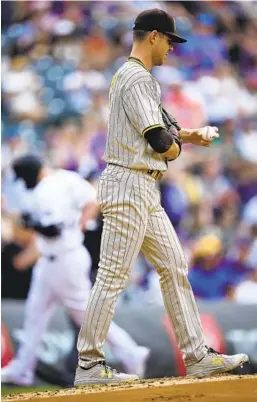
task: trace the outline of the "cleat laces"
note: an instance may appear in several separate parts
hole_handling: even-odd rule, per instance
[[[221,353],[216,351],[212,348],[208,347],[208,348],[207,352],[213,354],[217,355],[221,355]]]
[[[120,374],[121,373],[117,370],[109,366],[104,362],[100,363],[102,364],[107,375],[108,377],[108,374],[112,374],[112,373],[116,374]]]

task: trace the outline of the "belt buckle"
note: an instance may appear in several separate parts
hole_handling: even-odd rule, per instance
[[[148,170],[147,173],[149,175],[156,180],[157,180],[162,177],[162,172],[161,172],[157,170]]]
[[[156,179],[154,180],[159,180],[162,176],[162,172],[160,171],[154,171],[154,175],[152,176]]]
[[[156,180],[158,180],[161,176],[161,172],[159,171],[154,171],[152,177]]]
[[[152,176],[155,180],[157,180],[158,172],[159,171],[153,171]]]
[[[160,171],[158,171],[157,180],[161,179],[163,175],[164,174]]]

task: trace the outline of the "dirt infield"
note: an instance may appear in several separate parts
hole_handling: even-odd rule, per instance
[[[193,402],[197,401],[204,402],[257,402],[257,375],[237,376],[226,375],[228,376],[223,376],[198,380],[185,378],[169,378],[139,381],[128,383],[124,385],[115,384],[107,386],[103,386],[95,385],[79,389],[66,389],[55,391],[38,392],[34,393],[9,396],[3,397],[2,402],[29,402],[33,401],[38,402],[109,402],[117,401],[122,402],[164,402],[168,401],[177,402]]]

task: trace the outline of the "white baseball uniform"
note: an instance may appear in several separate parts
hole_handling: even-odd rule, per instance
[[[107,143],[104,158],[108,165],[100,178],[98,188],[98,198],[104,218],[99,270],[86,311],[84,322],[78,339],[79,365],[86,368],[104,360],[103,345],[113,316],[117,298],[124,288],[136,259],[141,250],[158,271],[165,306],[176,335],[177,342],[182,352],[186,365],[191,365],[205,356],[206,350],[199,314],[187,276],[188,270],[187,263],[181,246],[172,224],[160,204],[160,194],[156,186],[156,177],[167,168],[167,160],[151,148],[144,136],[149,129],[160,126],[165,127],[161,113],[161,92],[158,82],[138,59],[131,58],[118,70],[112,81],[110,91],[110,113]]]
[[[17,383],[30,385],[33,381],[36,362],[36,353],[47,325],[57,304],[62,304],[79,327],[81,325],[84,313],[91,289],[91,285],[89,277],[91,262],[90,255],[83,245],[83,235],[79,225],[82,208],[96,198],[96,192],[92,185],[81,177],[77,173],[63,170],[56,170],[43,179],[39,183],[30,194],[27,210],[33,218],[43,226],[48,226],[54,224],[60,224],[62,228],[59,236],[51,238],[37,234],[37,244],[41,255],[33,270],[32,279],[25,309],[24,336],[16,357],[9,365],[5,373],[12,373],[11,378]],[[115,357],[124,364],[128,371],[132,370],[139,361],[137,353],[140,348],[124,330],[112,323],[108,336],[111,349]]]

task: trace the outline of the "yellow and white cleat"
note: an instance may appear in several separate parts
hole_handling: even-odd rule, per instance
[[[200,378],[207,377],[223,373],[228,372],[238,367],[243,367],[243,364],[249,362],[249,358],[248,355],[244,354],[227,355],[221,354],[217,352],[211,348],[207,348],[207,354],[200,361],[192,365],[191,365],[186,368],[187,372],[187,376],[190,376]]]
[[[140,378],[136,375],[121,373],[114,369],[108,366],[104,363],[99,363],[94,366],[89,368],[85,368],[77,366],[74,384],[76,387],[85,386],[89,384],[102,384],[117,383],[130,381],[139,379]]]

